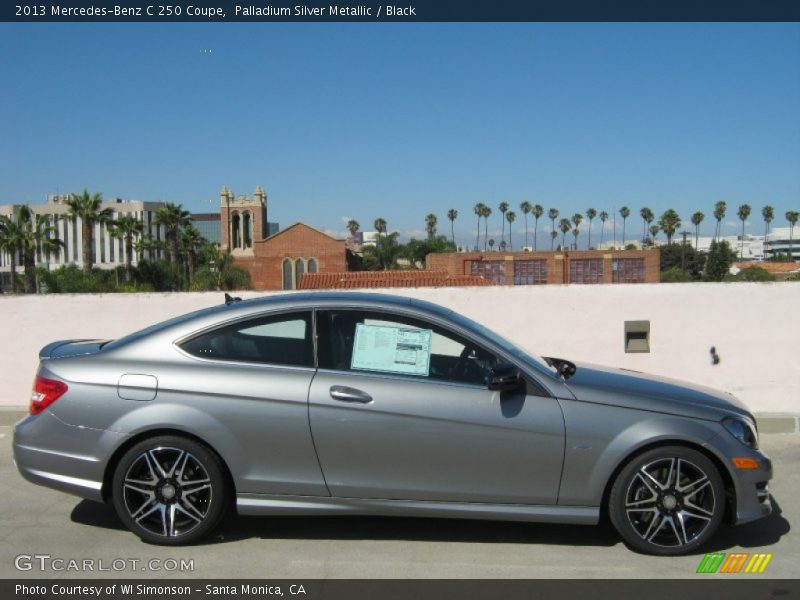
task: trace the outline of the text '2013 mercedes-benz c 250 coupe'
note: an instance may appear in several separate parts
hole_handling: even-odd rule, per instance
[[[144,541],[165,544],[189,544],[206,536],[229,511],[250,515],[354,514],[441,517],[594,524],[606,514],[629,547],[654,555],[688,554],[707,542],[721,525],[745,523],[770,514],[771,461],[759,450],[754,416],[731,395],[703,387],[635,372],[534,356],[477,323],[440,306],[404,297],[352,293],[299,293],[226,303],[170,320],[114,341],[66,340],[42,348],[28,415],[14,427],[14,457],[20,473],[30,481],[93,500],[111,502],[124,524]]]

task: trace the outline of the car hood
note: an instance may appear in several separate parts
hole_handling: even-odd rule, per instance
[[[609,404],[631,408],[716,420],[731,414],[753,417],[745,405],[731,394],[703,386],[668,378],[626,369],[605,367],[586,363],[576,363],[576,372],[565,383],[577,400]]]

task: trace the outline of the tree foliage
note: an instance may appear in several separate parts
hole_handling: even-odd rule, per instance
[[[705,265],[705,279],[708,281],[722,281],[729,272],[729,269],[736,259],[736,254],[727,241],[722,240],[720,241],[712,241]]]
[[[663,283],[680,283],[693,281],[692,277],[688,272],[684,272],[680,267],[673,267],[661,271],[660,276],[660,281]]]
[[[773,274],[762,268],[757,266],[751,266],[743,269],[735,275],[729,274],[724,277],[724,281],[738,281],[761,282],[772,282],[776,280]]]
[[[691,244],[671,244],[659,247],[660,257],[660,269],[662,273],[673,269],[677,269],[683,272],[682,264],[684,267],[689,280],[699,281],[703,279],[703,273],[706,261],[706,254],[697,251]]]

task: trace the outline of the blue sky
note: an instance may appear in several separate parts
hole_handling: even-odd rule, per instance
[[[523,199],[559,209],[564,217],[591,207],[610,212],[626,203],[634,212],[628,230],[640,232],[639,207],[675,208],[686,221],[695,209],[706,212],[705,230],[711,231],[713,202],[722,199],[729,204],[727,233],[735,233],[735,207],[746,201],[754,207],[753,231],[761,231],[760,206],[774,204],[778,217],[772,226],[784,226],[783,213],[800,205],[800,24],[147,24],[5,24],[0,25],[0,131],[0,203],[41,202],[47,193],[90,190],[114,197],[178,201],[193,212],[216,210],[220,186],[249,194],[260,183],[270,194],[270,219],[286,225],[299,220],[333,231],[344,231],[343,219],[354,216],[367,230],[378,215],[406,236],[422,235],[425,214],[435,212],[447,233],[446,210],[458,208],[457,237],[474,243],[476,221],[471,208],[479,200],[495,207],[489,232],[501,228],[497,204],[504,199],[518,211],[514,245],[520,245],[523,229],[518,205]]]

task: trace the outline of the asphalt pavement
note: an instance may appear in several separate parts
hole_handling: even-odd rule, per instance
[[[739,527],[724,526],[711,546],[691,556],[668,558],[639,555],[626,548],[610,525],[583,526],[435,519],[356,517],[245,517],[228,519],[215,537],[197,546],[167,548],[145,544],[122,527],[112,508],[30,484],[19,476],[12,462],[11,427],[0,425],[0,578],[82,578],[93,577],[310,579],[315,578],[643,578],[746,577],[741,575],[695,574],[705,551],[770,553],[774,554],[764,574],[747,577],[797,578],[800,564],[800,536],[795,528],[800,520],[800,434],[763,434],[760,444],[773,460],[775,476],[770,486],[776,509],[767,519]]]

